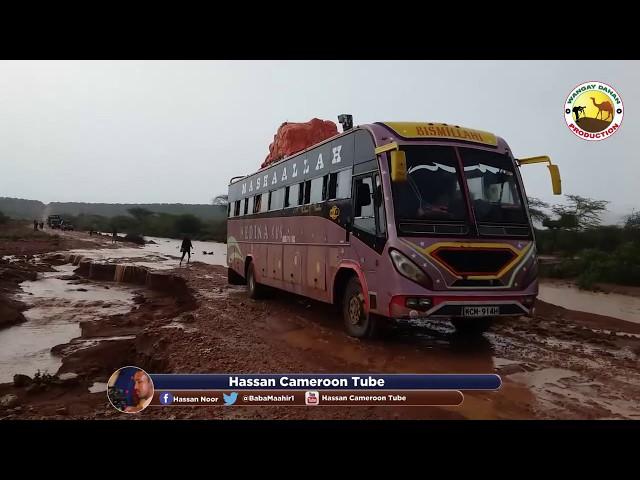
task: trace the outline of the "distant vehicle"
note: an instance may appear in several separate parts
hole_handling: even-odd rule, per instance
[[[72,224],[68,223],[63,223],[61,227],[61,229],[65,231],[69,230],[73,231],[75,228]]]
[[[49,215],[47,219],[47,225],[49,228],[56,229],[60,228],[63,222],[62,217],[59,215]]]

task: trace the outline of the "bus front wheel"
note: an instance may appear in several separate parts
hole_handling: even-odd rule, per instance
[[[381,333],[385,319],[374,314],[367,314],[365,310],[364,295],[359,281],[356,277],[352,277],[347,284],[344,294],[342,305],[343,318],[346,330],[349,335],[357,338],[376,337]]]
[[[258,299],[264,297],[264,287],[257,282],[253,263],[250,263],[247,269],[247,282],[249,297],[253,299]]]
[[[457,333],[464,336],[480,336],[489,330],[493,323],[493,318],[489,317],[484,317],[482,318],[452,318],[451,322],[455,328]]]

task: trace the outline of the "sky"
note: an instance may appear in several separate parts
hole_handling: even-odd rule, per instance
[[[611,201],[609,218],[640,209],[640,120],[640,61],[339,61],[0,61],[0,196],[39,200],[120,203],[209,203],[215,195],[226,193],[229,178],[258,170],[281,122],[305,122],[315,117],[335,121],[342,112],[353,115],[355,125],[383,121],[424,121],[448,123],[492,132],[505,139],[516,157],[547,155],[560,167],[564,192]],[[602,81],[616,88],[624,103],[625,115],[620,130],[601,142],[587,142],[572,134],[563,117],[564,101],[575,86],[586,81]],[[551,203],[562,203],[562,198],[554,196],[545,165],[529,165],[521,170],[527,194]]]

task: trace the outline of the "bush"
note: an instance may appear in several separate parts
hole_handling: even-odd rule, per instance
[[[626,242],[610,252],[594,249],[585,249],[574,258],[563,259],[559,264],[547,266],[545,270],[548,276],[556,278],[576,278],[579,288],[592,288],[595,283],[600,282],[614,283],[624,285],[640,285],[640,243],[634,242]]]
[[[202,229],[202,221],[197,217],[193,215],[189,214],[185,214],[177,217],[175,221],[175,227],[179,233],[194,234],[199,233]]]
[[[9,217],[5,216],[3,212],[0,211],[0,224],[4,224],[8,223],[9,219]]]

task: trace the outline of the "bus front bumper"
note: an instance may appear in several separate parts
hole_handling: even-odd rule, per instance
[[[536,295],[486,296],[425,296],[399,295],[392,298],[389,307],[389,317],[401,319],[422,318],[481,317],[508,316],[533,316]]]

